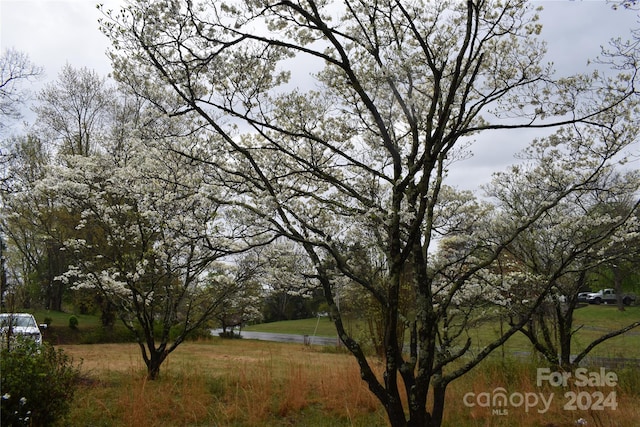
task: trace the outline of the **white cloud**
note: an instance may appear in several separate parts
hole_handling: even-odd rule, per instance
[[[0,7],[1,33],[0,39],[2,49],[12,47],[27,53],[35,64],[45,66],[46,80],[54,80],[61,69],[67,62],[76,67],[87,66],[102,74],[108,73],[110,68],[105,52],[109,45],[108,39],[98,30],[98,19],[101,15],[94,2],[89,0],[2,0]],[[106,5],[116,5],[120,2],[107,0]]]

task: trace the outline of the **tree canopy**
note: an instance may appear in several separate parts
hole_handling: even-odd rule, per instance
[[[512,284],[493,275],[505,249],[524,232],[533,229],[561,202],[593,184],[637,139],[636,67],[614,47],[607,58],[625,70],[619,73],[592,72],[559,77],[545,60],[546,45],[540,38],[541,29],[535,9],[525,1],[364,2],[286,1],[133,1],[120,11],[106,12],[101,27],[114,43],[111,55],[116,78],[170,117],[192,117],[217,136],[208,146],[223,155],[212,160],[183,152],[187,156],[212,165],[217,180],[230,189],[223,203],[240,208],[242,222],[254,224],[278,236],[285,236],[303,247],[315,270],[340,338],[358,360],[363,378],[385,408],[392,426],[441,424],[447,384],[470,370],[523,326],[549,292],[556,278],[547,274],[519,320],[494,341],[471,353],[472,338],[466,333],[487,307],[464,304],[467,293],[504,293]],[[446,188],[447,173],[476,137],[498,128],[520,136],[523,129],[548,130],[535,147],[543,161],[571,166],[541,179],[542,192],[533,196],[525,212],[499,218],[504,223],[500,236],[489,236],[481,225],[468,224],[469,233],[449,258],[435,259],[433,253],[440,238],[461,234]],[[356,286],[380,307],[383,324],[384,374],[378,377],[360,342],[346,331],[336,299],[337,284],[344,280]],[[427,410],[427,393],[433,389],[432,407]],[[478,214],[478,221],[493,221],[493,217]],[[375,274],[363,264],[381,266]],[[400,298],[406,288],[412,298]],[[409,337],[406,351],[403,330]],[[306,76],[297,71],[312,68]]]

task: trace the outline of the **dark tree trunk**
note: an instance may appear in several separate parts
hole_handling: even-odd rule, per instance
[[[622,275],[618,266],[614,264],[613,271],[614,287],[616,295],[616,299],[617,307],[619,311],[625,311],[623,300],[622,283]]]
[[[6,309],[4,297],[6,292],[8,283],[7,280],[6,265],[5,250],[6,248],[3,237],[0,234],[0,311],[4,312]]]
[[[147,379],[151,380],[155,380],[159,377],[160,371],[160,367],[163,362],[166,358],[168,354],[165,350],[152,350],[150,354],[150,359],[146,360],[147,370]]]
[[[424,425],[430,427],[440,427],[442,423],[444,412],[446,389],[447,384],[437,382],[434,384],[433,391],[434,399],[431,416],[428,424],[425,423]]]
[[[410,426],[420,427],[427,426],[431,426],[430,422],[432,417],[426,411],[426,401],[425,399],[424,404],[420,401],[419,408],[410,409],[410,417],[409,421],[407,425]]]
[[[47,295],[46,307],[51,310],[58,311],[62,311],[62,304],[64,289],[63,283],[55,278],[65,272],[67,268],[67,263],[63,252],[59,244],[51,242],[47,249],[47,258],[48,264],[46,276]]]
[[[560,355],[560,364],[563,369],[567,370],[571,370],[571,358],[572,320],[573,312],[565,314],[567,315],[558,319]]]
[[[388,418],[392,427],[406,427],[408,426],[403,408],[401,402],[398,400],[391,398],[388,403],[385,409],[387,413]]]

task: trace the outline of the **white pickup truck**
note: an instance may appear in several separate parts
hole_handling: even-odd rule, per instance
[[[10,344],[9,339],[18,336],[29,338],[35,341],[38,345],[42,345],[42,333],[40,328],[46,328],[46,325],[38,325],[33,315],[28,313],[0,313],[0,341],[2,346],[9,346]]]
[[[591,304],[617,304],[617,296],[614,289],[607,288],[609,289],[603,289],[597,292],[593,293],[589,293],[586,297],[586,301]],[[623,304],[628,306],[636,300],[636,296],[632,294],[622,294],[622,300]]]

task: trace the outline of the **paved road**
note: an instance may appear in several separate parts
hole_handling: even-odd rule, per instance
[[[339,341],[337,337],[326,337],[302,335],[275,333],[264,333],[258,332],[242,331],[241,334],[242,338],[268,341],[297,343],[314,345],[337,346]],[[214,335],[218,335],[221,331],[219,328],[210,332]]]

